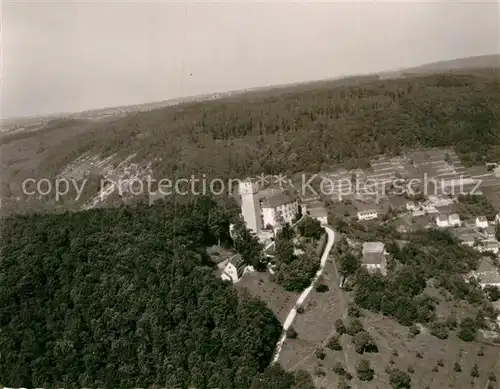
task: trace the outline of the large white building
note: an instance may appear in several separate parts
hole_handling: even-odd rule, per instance
[[[241,198],[241,207],[243,218],[248,228],[255,233],[258,233],[269,226],[273,229],[279,228],[281,223],[287,223],[291,225],[299,210],[297,198],[293,195],[279,188],[262,188],[257,181],[246,180],[240,183],[239,191]]]

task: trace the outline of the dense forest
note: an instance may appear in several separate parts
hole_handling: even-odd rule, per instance
[[[203,197],[194,202],[182,205],[171,202],[161,202],[152,206],[137,206],[48,215],[13,216],[3,220],[2,254],[0,265],[0,384],[12,387],[103,387],[234,388],[275,388],[266,384],[266,370],[281,330],[280,324],[263,303],[245,295],[238,295],[234,289],[214,276],[214,270],[204,250],[205,246],[229,239],[226,234],[226,219],[213,216],[223,212],[213,200]],[[287,380],[292,388],[296,380],[291,376]]]
[[[435,74],[388,80],[363,81],[356,85],[343,86],[328,82],[315,84],[313,88],[297,91],[284,89],[262,95],[250,94],[237,98],[175,106],[130,115],[126,117],[96,124],[84,133],[65,142],[58,155],[54,154],[43,163],[43,169],[56,169],[88,151],[92,154],[110,155],[117,152],[122,157],[138,152],[138,160],[160,157],[154,167],[155,174],[169,177],[204,173],[221,177],[238,177],[250,174],[307,171],[318,172],[324,165],[343,164],[347,167],[363,166],[371,156],[382,153],[396,154],[402,149],[420,146],[445,146],[454,145],[466,164],[480,163],[486,160],[500,160],[500,84],[497,70],[483,70],[470,74]]]

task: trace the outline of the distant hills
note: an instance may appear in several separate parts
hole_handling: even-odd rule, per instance
[[[95,120],[123,116],[134,112],[149,111],[158,108],[186,103],[214,100],[242,95],[248,96],[248,93],[276,91],[278,89],[289,89],[295,91],[308,90],[324,82],[333,83],[337,86],[347,86],[382,79],[397,78],[421,74],[475,69],[500,68],[500,53],[447,60],[402,69],[358,75],[347,75],[327,79],[277,85],[273,85],[216,93],[194,96],[181,97],[162,101],[114,107],[99,108],[76,113],[70,113],[46,115],[28,118],[4,118],[2,126],[5,130],[20,126],[24,127],[27,123],[40,125],[45,123],[50,118],[90,119]]]
[[[379,73],[381,78],[387,78],[398,77],[404,75],[413,75],[444,72],[469,70],[472,69],[483,69],[500,68],[500,54],[493,54],[489,55],[485,55],[461,58],[441,61],[421,65],[414,67]]]

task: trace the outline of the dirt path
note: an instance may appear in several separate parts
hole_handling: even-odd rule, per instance
[[[275,353],[271,363],[275,363],[278,359],[283,346],[286,340],[286,335],[287,331],[290,327],[294,320],[297,313],[297,309],[306,299],[316,283],[323,272],[324,268],[330,252],[333,246],[335,239],[335,232],[328,226],[323,226],[327,234],[327,243],[323,252],[320,263],[320,267],[309,287],[304,290],[299,297],[295,305],[291,310],[287,316],[284,323],[283,327],[283,331],[281,336],[277,344],[276,343]]]

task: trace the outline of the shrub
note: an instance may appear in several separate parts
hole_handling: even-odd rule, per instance
[[[448,328],[445,323],[440,322],[436,322],[432,324],[430,329],[430,333],[440,339],[447,339],[449,336],[449,332]]]
[[[328,342],[326,346],[327,347],[333,350],[338,351],[342,350],[342,346],[340,343],[340,337],[338,336],[333,336]]]
[[[327,285],[323,284],[318,284],[315,289],[317,293],[323,293],[329,290],[329,287]]]
[[[346,372],[343,366],[340,362],[338,362],[334,365],[333,370],[337,375],[343,376],[347,373]]]
[[[347,330],[342,320],[343,319],[337,319],[335,323],[335,327],[338,334],[340,335],[345,334]]]
[[[455,362],[454,367],[455,368],[453,368],[455,372],[461,372],[462,370],[461,365],[457,362]]]
[[[296,331],[293,327],[290,327],[287,331],[287,335],[286,333],[287,338],[294,339],[296,339],[298,335]]]
[[[369,361],[363,359],[359,361],[356,368],[358,377],[361,381],[371,381],[374,377],[374,372],[370,365]]]
[[[395,369],[390,375],[390,383],[393,389],[407,389],[411,388],[411,379],[409,375],[407,373],[397,369]]]
[[[471,376],[475,378],[479,377],[479,369],[477,364],[474,364],[474,365],[471,371]]]
[[[357,318],[361,316],[361,313],[359,308],[356,304],[352,303],[350,303],[348,307],[348,315],[352,317],[356,317]]]
[[[477,325],[475,320],[471,318],[466,318],[461,321],[459,331],[457,335],[459,339],[468,342],[475,340],[477,332]]]
[[[353,336],[359,333],[359,332],[363,331],[363,326],[359,319],[353,319],[349,321],[349,322],[346,329],[347,334]]]
[[[323,349],[322,348],[318,348],[315,352],[316,359],[317,358],[321,360],[323,360],[325,358],[326,354],[325,354]]]
[[[358,354],[362,354],[366,352],[378,352],[378,348],[374,341],[372,337],[369,333],[365,331],[361,331],[356,334],[353,340],[355,347],[355,349]]]

